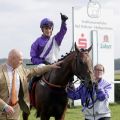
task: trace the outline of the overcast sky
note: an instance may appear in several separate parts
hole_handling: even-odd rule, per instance
[[[72,41],[72,7],[77,6],[86,6],[88,2],[88,0],[0,0],[0,58],[6,58],[8,54],[8,53],[12,48],[16,48],[20,49],[23,53],[24,54],[24,58],[30,58],[30,47],[32,43],[36,40],[36,38],[40,36],[41,32],[39,26],[41,19],[45,18],[46,17],[51,18],[54,22],[55,25],[53,34],[55,34],[59,29],[61,21],[60,16],[60,12],[67,15],[70,18],[67,22],[68,30],[63,42],[62,41],[62,46],[61,51],[64,47],[64,51],[68,51],[71,49]],[[119,47],[120,41],[120,21],[120,11],[119,7],[120,3],[120,0],[99,0],[102,7],[109,8],[113,9],[114,13],[115,26],[114,29],[114,38],[115,36],[114,43],[114,57],[116,58],[120,58],[120,45]],[[60,52],[63,53],[63,51]]]

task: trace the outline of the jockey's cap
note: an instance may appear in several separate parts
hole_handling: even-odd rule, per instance
[[[49,20],[51,19],[45,18],[41,21],[40,26],[40,28],[47,27],[52,27],[53,29],[54,23],[53,25],[53,21]]]

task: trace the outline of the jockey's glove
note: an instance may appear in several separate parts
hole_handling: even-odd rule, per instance
[[[63,13],[60,13],[62,22],[67,22],[65,21],[69,18],[67,16],[62,14]]]

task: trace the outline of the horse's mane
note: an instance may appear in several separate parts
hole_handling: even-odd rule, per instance
[[[57,62],[61,61],[62,60],[63,60],[72,53],[75,51],[70,51],[69,53],[65,53],[65,55],[61,55],[61,56],[60,60],[59,58]]]
[[[72,53],[75,51],[73,50],[67,53],[64,54],[66,55],[61,55],[61,59],[60,57],[57,61],[53,62],[55,63],[63,60]],[[88,51],[86,50],[88,49],[83,49],[83,48],[79,50],[82,52]]]
[[[57,62],[61,61],[62,60],[63,60],[72,53],[75,51],[70,51],[69,53],[65,53],[65,55],[61,55],[61,56],[60,60],[59,58]],[[82,52],[88,51],[86,50],[88,49],[83,49],[83,48],[79,50]]]

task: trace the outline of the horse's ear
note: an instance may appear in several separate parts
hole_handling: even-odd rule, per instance
[[[78,49],[77,45],[75,41],[75,51],[79,52],[79,47]]]
[[[93,44],[88,48],[88,52],[90,52],[93,46]]]

